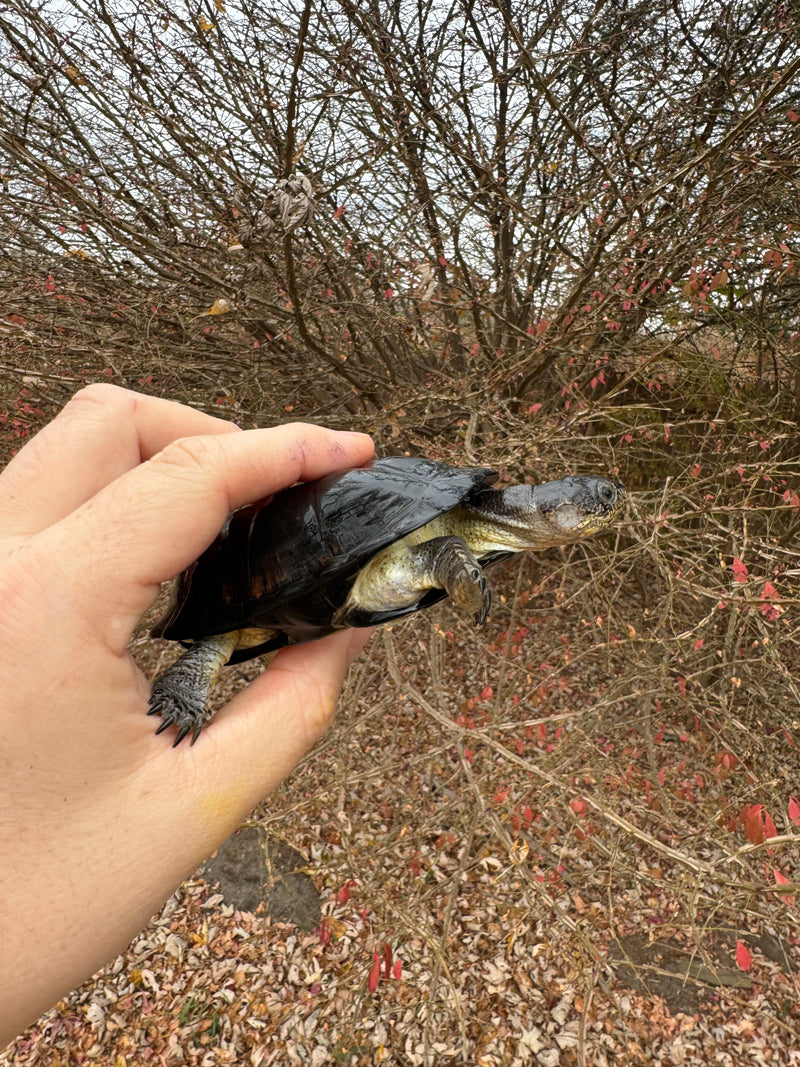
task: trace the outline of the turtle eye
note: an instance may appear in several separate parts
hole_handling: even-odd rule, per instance
[[[608,504],[614,503],[617,497],[617,492],[616,488],[612,483],[605,481],[601,481],[598,486],[598,495],[601,501]]]

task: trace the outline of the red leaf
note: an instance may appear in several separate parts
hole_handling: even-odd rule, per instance
[[[795,511],[800,510],[800,496],[796,491],[787,489],[782,496],[782,499]]]
[[[331,939],[330,925],[327,917],[324,917],[321,921],[319,931],[319,938],[321,946],[329,943]]]
[[[586,803],[582,798],[576,797],[569,802],[569,807],[576,815],[581,816],[586,812]]]
[[[735,582],[744,583],[746,580],[749,572],[746,566],[738,557],[734,557],[732,567]]]
[[[744,971],[749,971],[752,964],[752,957],[747,947],[743,942],[737,940],[736,953],[737,966]]]
[[[783,264],[783,257],[778,249],[770,249],[765,252],[763,259],[763,263],[768,266],[775,268],[781,267]]]
[[[781,873],[777,868],[773,868],[773,874],[776,884],[780,885],[789,884],[790,879]]]
[[[800,114],[796,111],[790,108],[787,112],[787,116],[792,123],[796,123],[800,118]]]
[[[381,962],[377,949],[375,949],[373,961],[369,972],[368,981],[368,986],[370,993],[375,993],[380,980]]]
[[[743,820],[745,835],[750,842],[754,844],[760,844],[764,842],[765,838],[765,833],[763,811],[763,806],[760,804],[755,804],[745,809],[743,813]]]
[[[392,975],[396,980],[400,980],[402,976],[402,961],[399,959],[397,959],[392,970]]]
[[[769,839],[777,836],[777,831],[774,822],[768,812],[765,812],[764,817],[764,830],[765,838]]]
[[[337,903],[344,904],[350,899],[350,888],[356,885],[355,881],[351,880],[346,882],[338,892],[336,897]]]
[[[789,798],[788,812],[789,818],[795,825],[800,824],[800,805],[795,797],[793,796]]]

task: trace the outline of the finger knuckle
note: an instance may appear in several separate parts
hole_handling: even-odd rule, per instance
[[[314,428],[300,422],[288,423],[284,428],[287,434],[288,445],[287,450],[287,455],[290,461],[301,466],[306,462],[310,443],[310,436],[313,436]]]
[[[215,453],[218,447],[216,442],[202,436],[191,436],[177,439],[166,446],[156,457],[158,461],[167,466],[207,471],[213,464]]]
[[[283,428],[291,435],[299,439],[305,439],[310,431],[313,433],[315,428],[312,424],[305,423],[301,421],[293,421],[283,424]]]
[[[75,393],[65,407],[65,412],[72,413],[89,408],[116,408],[132,412],[135,406],[135,395],[128,390],[110,383],[101,383],[97,382],[86,385]]]

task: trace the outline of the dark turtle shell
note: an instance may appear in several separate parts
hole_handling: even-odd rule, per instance
[[[279,631],[274,638],[256,647],[236,650],[230,662],[245,660],[284,644],[310,640],[330,632],[333,613],[342,606],[359,571],[377,552],[441,515],[496,480],[497,474],[488,468],[457,468],[427,459],[398,457],[378,459],[365,467],[338,472],[313,482],[299,484],[233,513],[214,542],[180,577],[172,605],[151,633],[187,644],[217,634],[248,628]],[[416,606],[364,616],[363,625],[388,621],[410,613],[447,595],[434,589]]]

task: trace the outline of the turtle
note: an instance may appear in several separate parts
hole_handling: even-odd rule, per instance
[[[163,717],[156,733],[177,726],[176,746],[191,732],[193,744],[209,719],[208,694],[222,666],[250,659],[289,644],[308,642],[345,627],[367,627],[390,622],[431,606],[447,596],[482,625],[491,607],[491,594],[483,568],[518,551],[544,549],[581,540],[608,527],[624,507],[625,488],[609,476],[577,475],[536,485],[521,484],[495,489],[498,474],[488,467],[458,467],[426,458],[385,457],[286,489],[232,513],[213,542],[178,578],[170,605],[152,629],[151,635],[181,642],[188,650],[154,681],[148,713]]]

